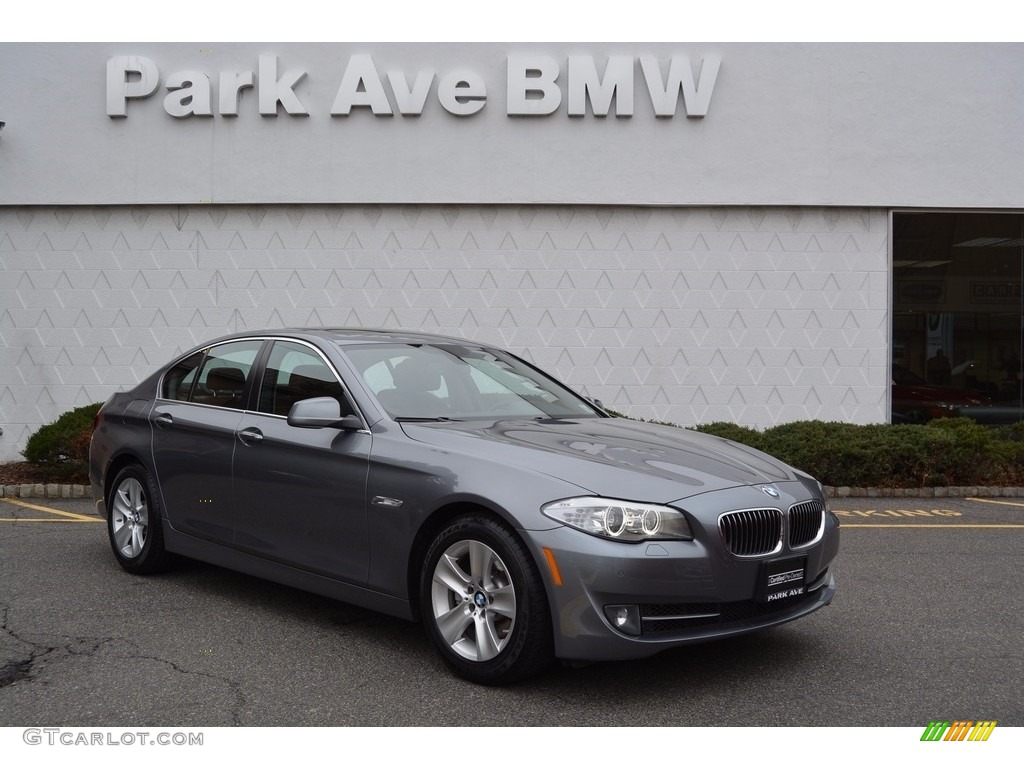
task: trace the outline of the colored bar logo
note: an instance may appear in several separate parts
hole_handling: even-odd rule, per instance
[[[987,741],[997,724],[997,721],[942,721],[931,721],[921,736],[921,741]]]

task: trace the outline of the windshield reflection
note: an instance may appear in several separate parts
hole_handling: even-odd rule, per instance
[[[518,358],[499,350],[462,344],[373,344],[343,346],[343,350],[388,415],[397,420],[455,420],[522,418],[565,418],[598,417],[603,415],[586,400]]]

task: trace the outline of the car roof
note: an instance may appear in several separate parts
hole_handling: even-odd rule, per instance
[[[391,329],[315,327],[296,327],[259,330],[254,330],[232,334],[216,341],[252,337],[313,337],[340,344],[402,343],[415,344],[430,344],[443,343],[474,344],[478,342],[462,338],[409,330]]]

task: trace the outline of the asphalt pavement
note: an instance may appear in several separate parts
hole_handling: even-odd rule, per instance
[[[800,621],[745,637],[670,651],[643,661],[556,667],[537,679],[506,689],[483,688],[453,677],[434,654],[420,626],[194,561],[161,576],[137,577],[122,571],[109,551],[105,529],[86,500],[0,500],[0,726],[352,726],[710,726],[925,726],[934,719],[995,720],[1002,726],[1024,725],[1024,662],[1020,653],[1024,624],[1024,499],[871,499],[849,498],[831,502],[844,527],[836,571],[840,589],[832,605]]]

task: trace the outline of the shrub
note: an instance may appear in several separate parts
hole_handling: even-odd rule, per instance
[[[723,422],[698,426],[697,430],[734,440],[766,452],[832,486],[875,487],[922,487],[940,485],[1018,485],[1024,483],[1024,428],[1020,426],[991,429],[964,418],[938,420],[922,425],[861,425],[833,422],[807,421],[781,424],[761,432],[737,425]]]
[[[998,468],[998,472],[987,485],[1024,486],[1024,441],[1018,440],[997,442],[993,445],[993,463]]]
[[[713,435],[745,444],[751,447],[760,449],[761,433],[752,428],[727,422],[715,422],[694,427],[695,431]]]
[[[65,412],[53,422],[42,427],[30,436],[23,453],[28,462],[49,466],[65,466],[69,468],[84,469],[88,462],[88,453],[93,421],[102,403],[95,403]]]
[[[1020,442],[1024,440],[1024,420],[1012,425],[1000,426],[993,429],[993,433],[999,440]]]

